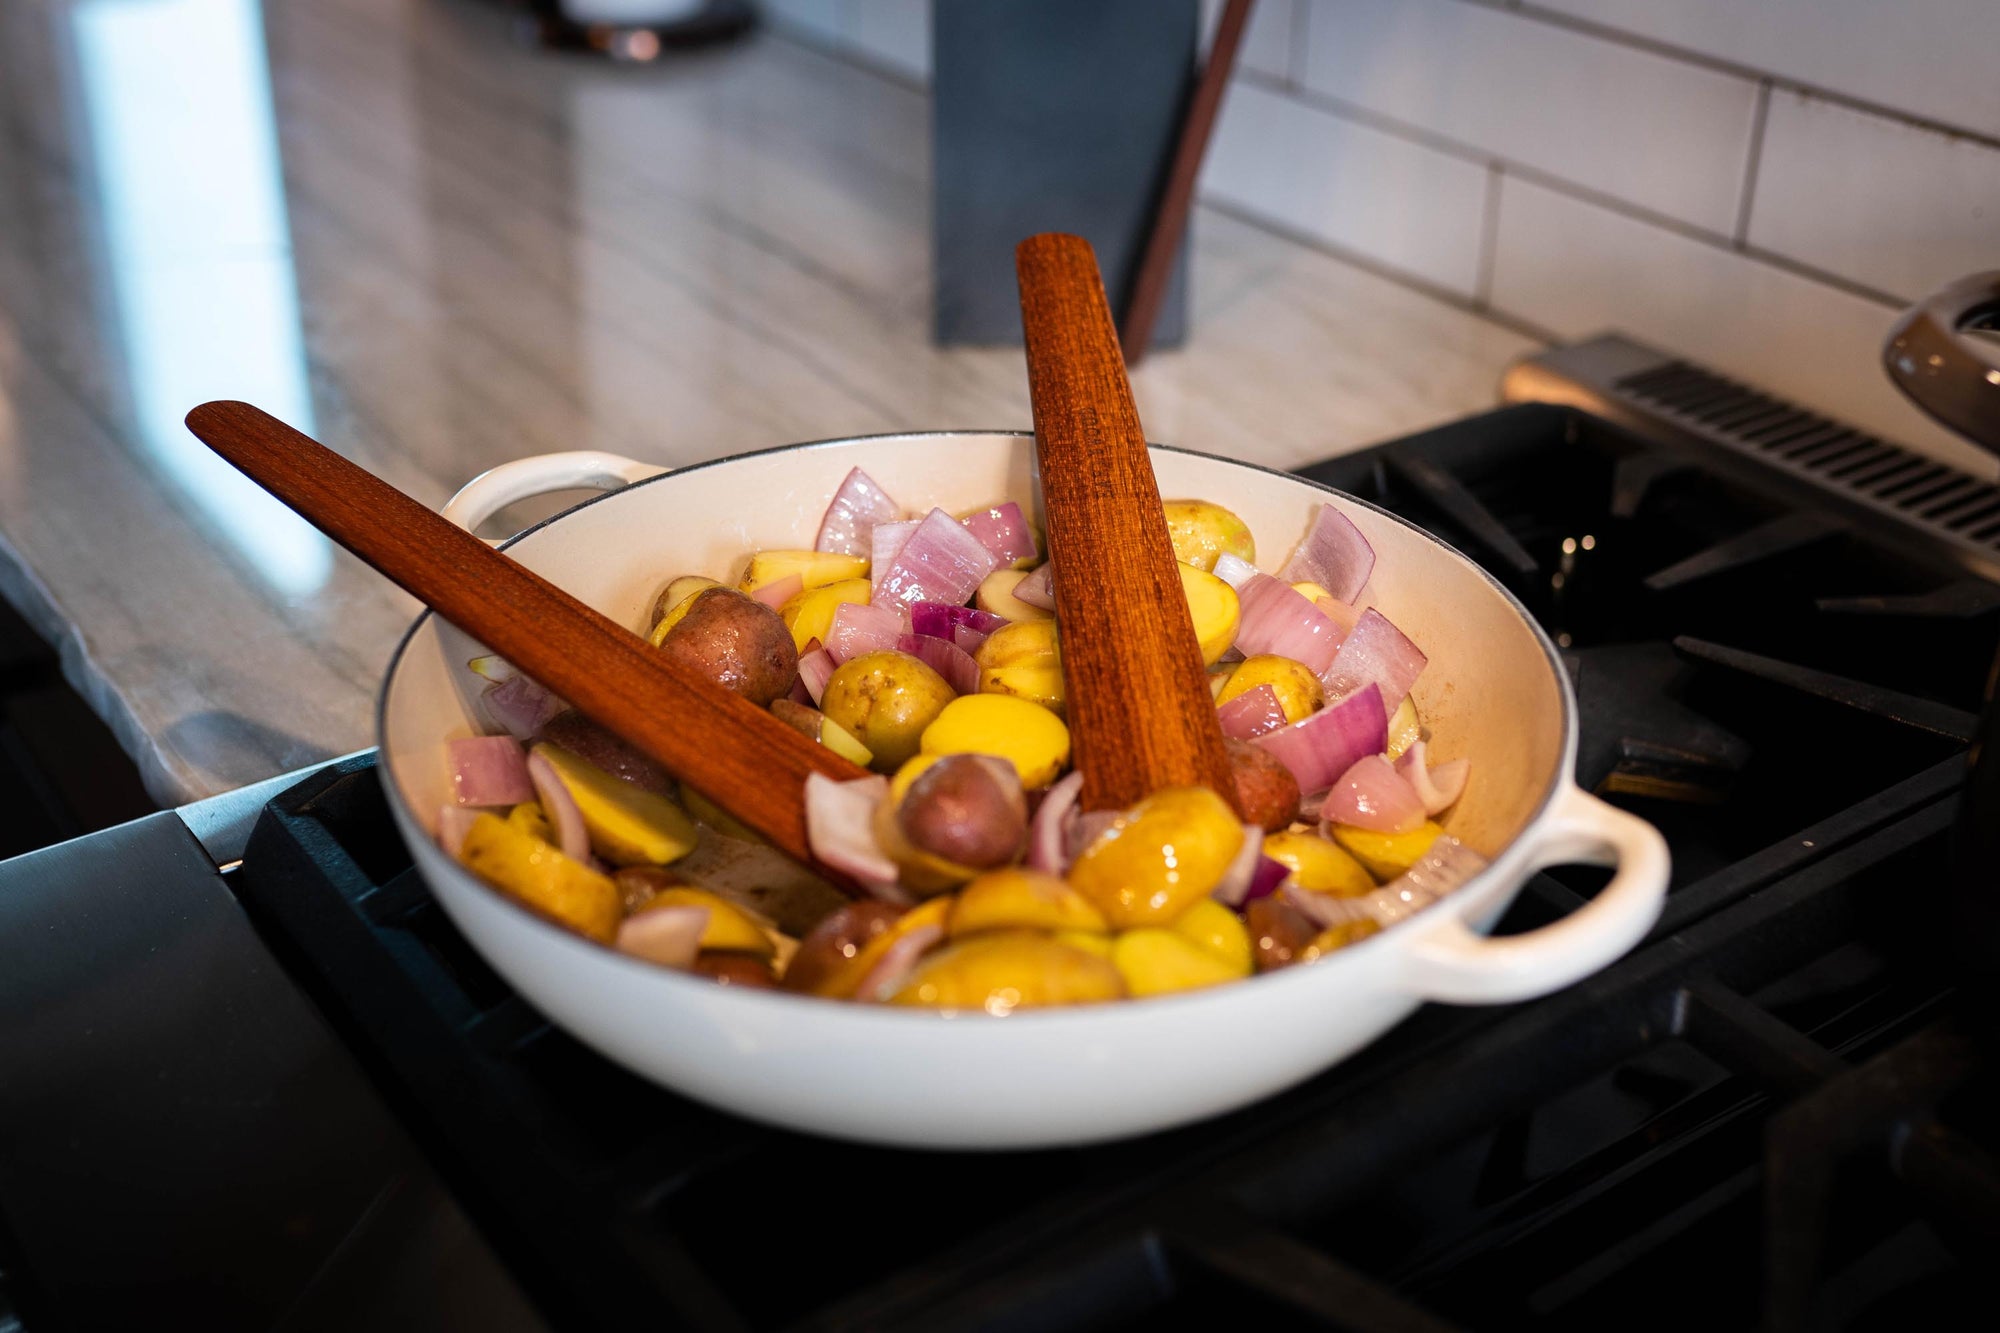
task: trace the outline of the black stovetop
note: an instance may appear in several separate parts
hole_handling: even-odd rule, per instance
[[[1580,780],[1663,828],[1675,856],[1672,894],[1657,930],[1625,960],[1557,996],[1499,1009],[1426,1008],[1357,1057],[1289,1093],[1209,1123],[1110,1147],[988,1156],[862,1149],[753,1125],[662,1092],[600,1059],[545,1022],[486,968],[435,906],[391,828],[371,758],[326,768],[270,805],[230,883],[266,942],[357,1054],[400,1121],[552,1324],[577,1327],[1106,1328],[1170,1325],[1400,1329],[1515,1327],[1945,1327],[1974,1295],[2000,1210],[1994,1173],[1995,1073],[1966,1029],[1931,894],[1940,880],[1983,673],[2000,633],[2000,594],[1957,560],[1746,472],[1567,407],[1515,406],[1303,470],[1434,530],[1508,583],[1563,646],[1584,710]],[[1532,929],[1597,891],[1605,872],[1567,869],[1534,878],[1499,929]]]

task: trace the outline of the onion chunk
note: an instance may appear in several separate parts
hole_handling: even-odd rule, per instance
[[[903,510],[860,467],[850,471],[834,495],[823,517],[815,544],[815,551],[855,555],[870,554],[872,530],[879,525],[893,523],[901,519]]]
[[[1354,523],[1330,502],[1322,505],[1311,528],[1283,567],[1280,577],[1287,583],[1310,582],[1325,588],[1336,600],[1351,605],[1358,599],[1368,581],[1376,560],[1374,551]]]
[[[876,600],[906,604],[928,601],[962,604],[970,600],[982,581],[1000,564],[978,537],[943,511],[934,507],[896,551],[888,567],[882,570],[875,588]]]

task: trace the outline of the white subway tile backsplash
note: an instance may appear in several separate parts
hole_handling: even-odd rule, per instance
[[[1491,306],[1569,340],[1613,328],[1989,478],[1996,473],[1991,458],[1928,420],[1893,388],[1880,366],[1880,347],[1897,311],[1747,257],[1515,178],[1502,183]]]
[[[842,33],[846,44],[865,59],[915,79],[928,81],[931,71],[931,0],[840,0]]]
[[[1750,218],[1748,243],[1906,300],[1914,300],[1950,280],[1970,272],[2000,267],[2000,149],[1782,90],[1772,98]]]
[[[1308,89],[1711,231],[1726,234],[1735,225],[1756,99],[1756,83],[1526,18],[1515,12],[1453,0],[1311,0],[1304,79]]]
[[[2000,78],[1995,78],[1995,61],[2000,58],[2000,4],[1994,0],[1531,0],[1530,7],[1562,12],[1705,55],[2000,138]]]
[[[1200,185],[1205,196],[1468,297],[1475,287],[1487,171],[1482,166],[1336,116],[1258,86],[1237,81],[1228,92]]]
[[[1304,0],[1256,0],[1238,57],[1238,67],[1255,71],[1277,79],[1288,79],[1292,54],[1291,41],[1294,19],[1294,5]]]

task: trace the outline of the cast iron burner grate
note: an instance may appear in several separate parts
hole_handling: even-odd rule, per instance
[[[1427,1008],[1358,1057],[1291,1092],[1207,1124],[1105,1148],[995,1156],[916,1154],[830,1143],[751,1125],[657,1090],[588,1053],[513,996],[457,935],[408,865],[369,759],[327,768],[270,806],[234,883],[281,957],[321,1001],[551,1321],[570,1327],[919,1328],[1295,1327],[1405,1330],[1520,1326],[1947,1327],[2000,1231],[1994,1072],[1963,1034],[1927,887],[1940,882],[1978,676],[2000,624],[1953,563],[1725,477],[1573,410],[1533,405],[1507,409],[1306,470],[1437,530],[1501,577],[1567,645],[1584,705],[1585,779],[1665,829],[1677,859],[1673,897],[1651,939],[1611,969],[1543,1001],[1502,1009]],[[1597,891],[1601,872],[1535,878],[1500,929],[1530,929]]]

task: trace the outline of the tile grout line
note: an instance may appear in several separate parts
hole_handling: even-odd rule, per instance
[[[1502,182],[1505,168],[1497,159],[1488,164],[1473,292],[1474,308],[1483,311],[1490,309],[1495,270]]]
[[[1235,202],[1210,197],[1201,199],[1200,206],[1273,236],[1314,251],[1456,309],[1467,311],[1498,327],[1551,347],[1564,341],[1552,331],[1507,312],[1491,308],[1477,308],[1469,296],[1347,246],[1304,231]]]
[[[1309,63],[1309,43],[1311,39],[1310,17],[1315,0],[1294,0],[1290,38],[1286,64],[1288,87],[1295,90],[1304,88],[1306,69]]]
[[[1772,90],[1772,82],[1766,78],[1759,83],[1746,156],[1746,165],[1741,188],[1738,213],[1733,235],[1734,248],[1740,252],[1746,250],[1753,203],[1766,133]]]
[[[1478,151],[1425,130],[1311,90],[1288,92],[1267,77],[1245,70],[1237,79],[1295,101],[1299,105],[1481,167],[1497,164],[1515,178],[1662,231],[1768,265],[1879,304],[1899,309],[1909,304],[1906,298],[1877,290],[1855,280],[1747,244],[1739,249],[1732,236],[1680,220],[1524,163]]]
[[[1743,65],[1606,24],[1544,7],[1529,0],[1518,0],[1512,12],[1526,19],[1666,59],[1746,80],[1767,80],[1779,89],[1796,93],[1922,130],[2000,151],[2000,134],[1937,120],[1832,88],[1785,76],[1775,71]],[[1479,0],[1459,0],[1484,7]]]

